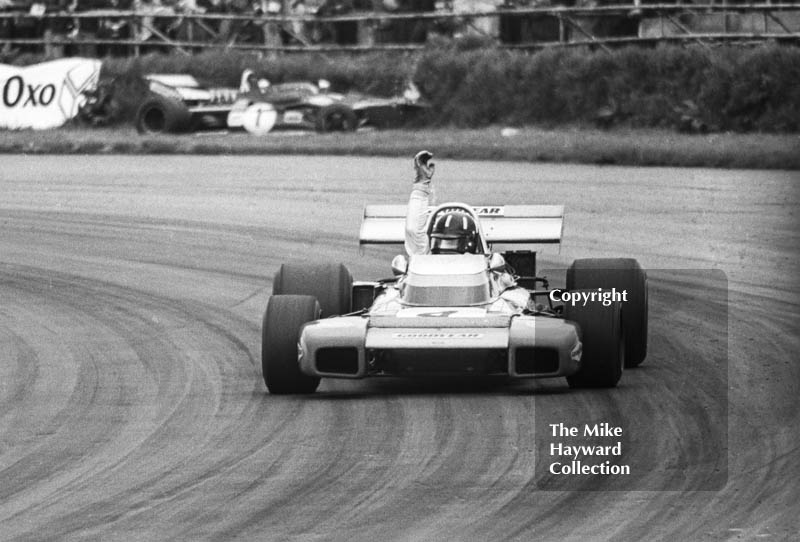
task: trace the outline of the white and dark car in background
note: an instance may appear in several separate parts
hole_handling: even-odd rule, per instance
[[[383,128],[400,125],[412,119],[427,107],[412,83],[401,96],[385,98],[355,93],[331,93],[328,81],[310,82],[290,82],[271,85],[262,79],[254,82],[251,70],[245,70],[239,89],[203,87],[193,76],[182,74],[152,74],[144,76],[149,94],[138,109],[135,122],[137,130],[144,134],[171,133],[215,129],[245,129],[260,136],[274,129],[292,128],[322,132],[341,131],[353,131],[364,126]]]

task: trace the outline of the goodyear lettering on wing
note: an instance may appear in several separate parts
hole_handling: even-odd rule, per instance
[[[505,210],[505,206],[477,206],[472,208],[477,216],[494,217],[504,216]],[[463,211],[463,207],[446,207],[439,210],[442,213],[453,211]],[[434,209],[428,209],[428,213],[432,212]]]
[[[504,216],[504,206],[482,206],[480,207],[475,207],[474,210],[478,216]]]

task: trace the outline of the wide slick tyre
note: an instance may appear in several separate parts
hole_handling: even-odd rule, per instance
[[[353,277],[347,268],[342,263],[336,264],[283,264],[276,273],[273,280],[273,295],[302,295],[313,296],[318,301],[321,308],[323,317],[345,314],[351,312]]]
[[[622,323],[625,340],[625,368],[632,368],[641,364],[646,359],[648,338],[648,292],[647,275],[636,259],[622,258],[596,258],[592,259],[578,259],[567,269],[566,286],[567,290],[591,290],[596,292],[599,287],[606,291],[616,288],[617,292],[627,291],[627,301],[622,302]]]
[[[147,99],[139,108],[136,117],[136,129],[141,134],[177,133],[188,130],[191,123],[191,114],[183,103],[158,96]]]
[[[625,356],[625,346],[621,320],[620,303],[615,302],[606,307],[601,303],[589,303],[585,306],[569,304],[565,306],[565,320],[578,324],[582,345],[581,367],[577,373],[566,378],[570,387],[593,388],[607,388],[616,386],[622,375]]]
[[[332,104],[319,109],[316,119],[316,130],[319,132],[331,132],[335,131],[350,132],[355,131],[358,127],[358,119],[355,113],[349,106],[342,104]]]
[[[320,309],[315,297],[299,295],[278,295],[270,298],[264,315],[262,329],[262,369],[265,385],[271,394],[309,394],[316,390],[320,382],[319,378],[306,375],[301,372],[298,361],[298,339],[303,325],[319,318]]]

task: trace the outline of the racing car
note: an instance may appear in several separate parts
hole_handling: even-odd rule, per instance
[[[330,82],[321,79],[317,84],[307,82],[285,83],[255,88],[243,94],[235,101],[227,120],[229,128],[243,128],[255,134],[262,135],[274,129],[303,129],[321,132],[342,131],[352,131],[365,126],[383,128],[399,125],[413,118],[427,107],[412,82],[401,96],[387,98],[370,96],[358,93],[345,94],[330,92]]]
[[[212,129],[245,129],[261,136],[275,128],[295,128],[315,130],[320,132],[341,131],[352,131],[362,126],[386,127],[400,124],[426,107],[413,85],[400,97],[387,98],[373,97],[354,93],[344,94],[329,92],[330,83],[322,79],[316,83],[304,82],[290,82],[272,85],[262,79],[256,84],[251,70],[244,70],[239,88],[204,88],[193,76],[181,74],[151,74],[144,77],[150,94],[138,109],[135,123],[138,132],[144,134],[171,133]]]
[[[560,291],[560,299],[575,297],[586,299],[602,291],[626,291],[626,302],[559,303],[546,278],[536,276],[536,248],[544,244],[560,244],[564,212],[563,206],[541,205],[472,206],[455,202],[429,208],[428,232],[439,214],[456,210],[471,217],[477,225],[479,246],[475,253],[399,255],[392,261],[393,278],[370,281],[354,281],[347,267],[340,263],[310,265],[283,264],[274,276],[273,289],[264,314],[262,332],[262,367],[265,384],[271,394],[305,394],[315,392],[322,378],[358,379],[379,376],[504,375],[513,378],[565,377],[570,387],[615,387],[619,381],[624,367],[636,367],[644,361],[647,351],[648,296],[647,275],[636,260],[623,258],[577,259],[567,269],[565,290]],[[406,206],[366,206],[359,236],[360,245],[403,245]],[[493,273],[512,271],[516,287],[528,290],[530,302],[523,306],[510,303],[492,287]]]
[[[135,121],[137,131],[142,134],[174,133],[207,129],[225,129],[228,115],[234,102],[238,97],[238,90],[234,88],[203,88],[193,76],[182,74],[148,74],[144,78],[149,92],[148,96],[138,108]]]

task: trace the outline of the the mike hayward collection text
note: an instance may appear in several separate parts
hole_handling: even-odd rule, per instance
[[[586,439],[608,438],[617,440],[609,444],[583,443],[576,443],[560,441],[551,442],[549,448],[551,462],[548,469],[551,475],[630,475],[630,467],[624,464],[612,463],[611,459],[617,458],[617,461],[622,458],[622,428],[604,422],[595,424],[586,424],[582,426],[569,426],[563,423],[548,424],[550,436],[561,439],[579,438]]]

